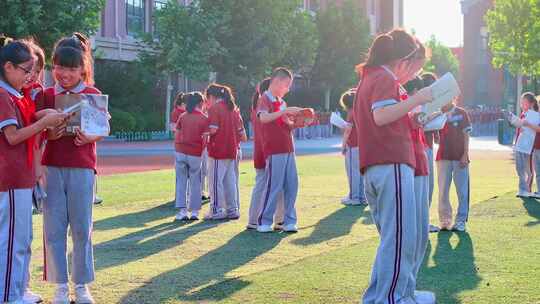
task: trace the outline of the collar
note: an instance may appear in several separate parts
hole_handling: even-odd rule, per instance
[[[14,96],[19,99],[23,97],[21,93],[14,88],[6,82],[5,82],[2,80],[0,80],[0,87],[4,89],[10,94]]]
[[[393,78],[393,79],[397,81],[398,79],[396,75],[394,74],[392,70],[385,65],[382,65],[384,66],[380,66],[389,73]]]
[[[78,94],[79,94],[86,89],[86,85],[81,81],[77,86],[70,90],[68,90],[64,88],[57,84],[56,83],[54,87],[55,93],[55,95],[61,94],[67,92]]]
[[[273,96],[271,92],[269,91],[271,90],[266,90],[264,94],[269,98],[271,102],[281,101],[280,100],[280,99]]]

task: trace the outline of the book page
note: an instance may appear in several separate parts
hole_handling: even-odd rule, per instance
[[[108,136],[110,132],[108,105],[108,95],[85,94],[82,95],[81,114],[81,129],[84,134],[94,136]]]
[[[426,104],[425,112],[429,115],[430,114],[439,111],[445,105],[451,102],[455,98],[459,96],[461,92],[460,91],[459,86],[454,76],[450,73],[446,73],[445,75],[440,78],[430,86],[432,92],[433,100],[431,103]]]
[[[77,110],[78,106],[76,105],[81,104],[81,95],[77,94],[67,94],[63,95],[59,95],[55,96],[55,109],[65,113],[70,112],[75,112],[75,114],[67,123],[66,131],[64,136],[72,136],[76,134],[76,130],[79,130],[81,127],[81,114],[80,110],[81,109]]]

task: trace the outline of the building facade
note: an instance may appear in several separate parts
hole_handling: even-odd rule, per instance
[[[359,3],[359,8],[366,12],[366,16],[369,21],[371,34],[373,35],[390,30],[395,27],[403,27],[403,0],[355,0]],[[331,3],[339,4],[345,0],[303,0],[304,9],[310,10],[315,12],[320,9],[323,9]]]
[[[518,92],[516,77],[512,76],[507,70],[494,68],[492,64],[492,54],[489,49],[489,33],[485,22],[484,17],[487,12],[493,5],[494,0],[463,0],[461,2],[464,24],[464,41],[461,62],[461,74],[462,94],[463,104],[469,106],[477,105],[500,106],[506,108],[508,104],[515,104],[516,97]]]

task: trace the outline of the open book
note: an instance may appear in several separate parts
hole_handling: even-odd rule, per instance
[[[65,113],[76,113],[68,122],[66,129],[66,135],[74,135],[77,130],[81,130],[84,134],[94,136],[108,136],[110,132],[109,120],[110,116],[108,112],[108,95],[88,94],[68,94],[64,95],[59,95],[55,97],[55,108]]]
[[[455,78],[451,73],[447,73],[441,77],[430,86],[433,98],[433,102],[426,104],[424,111],[427,115],[429,115],[440,110],[443,106],[451,102],[455,98],[461,94],[458,83]]]

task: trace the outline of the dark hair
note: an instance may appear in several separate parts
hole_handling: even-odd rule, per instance
[[[175,98],[174,103],[176,106],[180,106],[181,104],[185,103],[184,96],[185,98],[185,94],[182,92],[178,92]]]
[[[255,92],[252,98],[252,109],[256,109],[257,105],[257,103],[260,97],[264,92],[268,90],[271,82],[271,78],[270,77],[263,79],[259,84],[258,91]]]
[[[421,77],[424,83],[424,87],[427,87],[431,85],[436,81],[438,77],[437,78],[436,74],[430,72],[426,72],[421,75]]]
[[[340,106],[346,111],[352,108],[354,104],[355,100],[356,92],[354,88],[352,88],[342,94],[339,102]]]
[[[532,92],[524,92],[521,97],[522,99],[526,99],[532,106],[535,111],[538,111],[539,109],[538,102],[535,96]]]
[[[208,86],[206,90],[206,96],[213,96],[219,99],[221,99],[225,101],[229,110],[231,111],[235,109],[236,109],[236,105],[234,96],[233,96],[231,88],[228,87],[224,85],[213,83]]]
[[[30,47],[34,56],[37,58],[36,64],[39,69],[39,72],[43,70],[45,66],[45,55],[44,51],[35,40],[35,39],[31,37],[21,40],[27,43]]]
[[[63,38],[56,43],[52,60],[53,64],[65,67],[74,67],[72,68],[82,67],[83,71],[83,82],[89,85],[94,85],[93,70],[93,66],[90,40],[85,35],[76,32],[72,36]]]
[[[0,38],[0,76],[6,80],[4,67],[7,62],[11,62],[12,64],[17,65],[24,63],[33,59],[32,54],[32,49],[30,45],[26,41],[22,40],[15,40],[11,38],[1,35]]]
[[[185,94],[181,94],[183,95],[183,99],[186,105],[186,110],[188,113],[192,113],[198,105],[199,105],[204,102],[204,97],[202,93],[197,91],[193,92],[192,92]]]
[[[272,80],[277,78],[282,79],[288,78],[289,79],[293,79],[293,75],[291,71],[288,69],[284,67],[279,67],[275,69],[274,70],[271,76],[271,78]]]
[[[404,87],[408,94],[413,94],[415,90],[419,90],[423,88],[424,88],[424,82],[422,78],[418,76],[417,76],[411,80],[404,85]]]
[[[380,66],[392,63],[393,61],[413,58],[415,56],[418,49],[418,41],[412,36],[402,29],[395,29],[387,33],[377,36],[370,48],[365,62],[357,66],[356,70],[360,76],[363,72],[364,68]]]

